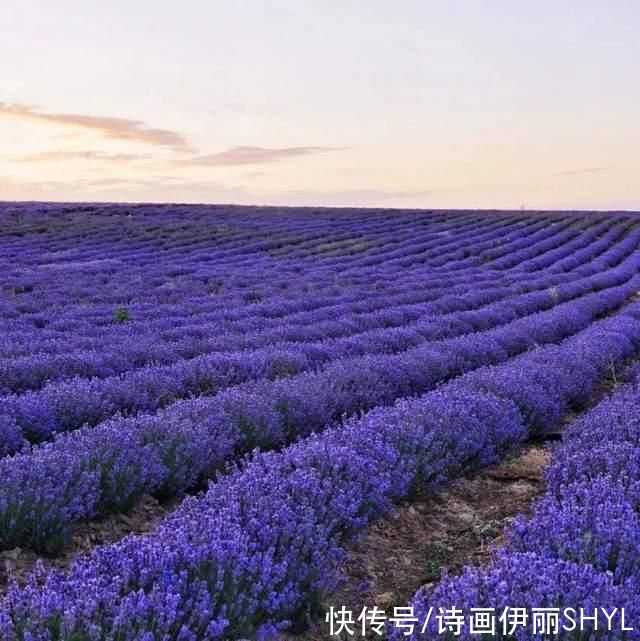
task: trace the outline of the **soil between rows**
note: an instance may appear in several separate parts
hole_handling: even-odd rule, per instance
[[[455,480],[438,493],[429,492],[417,497],[410,503],[401,503],[387,516],[371,524],[363,535],[349,548],[347,560],[343,568],[344,586],[325,600],[326,611],[331,605],[338,609],[343,606],[354,612],[354,620],[364,607],[385,609],[387,617],[392,615],[394,606],[405,606],[419,588],[437,582],[443,570],[457,575],[468,564],[482,565],[488,563],[491,548],[502,543],[504,527],[517,515],[529,513],[533,500],[545,491],[541,472],[549,459],[549,452],[543,444],[527,444],[515,455],[501,463],[484,469],[475,475]],[[321,622],[302,634],[282,634],[283,641],[323,641],[339,638],[329,636],[327,623]],[[363,638],[351,635],[350,639]],[[371,639],[381,638],[372,634]]]
[[[451,482],[438,492],[426,492],[408,502],[401,503],[387,516],[372,523],[358,540],[348,548],[347,559],[342,571],[343,587],[324,600],[325,612],[332,606],[339,609],[343,606],[354,613],[354,620],[364,607],[385,609],[387,617],[393,614],[393,607],[405,607],[419,588],[436,584],[444,571],[456,576],[468,565],[488,565],[492,550],[503,545],[505,527],[518,515],[530,515],[534,500],[545,492],[543,472],[551,457],[550,444],[561,439],[564,427],[596,405],[618,385],[634,377],[633,373],[640,363],[637,358],[631,358],[616,371],[612,370],[595,388],[587,407],[576,414],[568,413],[558,429],[541,438],[529,440],[502,462]],[[315,622],[310,629],[298,634],[282,633],[282,641],[336,641],[339,637],[329,636],[327,622]],[[382,637],[370,634],[368,638],[381,641]],[[349,636],[353,640],[363,637]]]
[[[181,502],[177,499],[162,505],[152,496],[145,496],[127,514],[114,514],[102,520],[83,523],[74,528],[74,532],[69,546],[63,553],[55,557],[44,557],[28,549],[17,548],[0,552],[0,594],[5,591],[11,577],[21,584],[25,583],[28,575],[34,571],[39,561],[46,568],[67,570],[78,557],[89,553],[98,546],[117,542],[130,534],[142,535],[152,531],[167,515],[178,507]]]
[[[467,564],[484,565],[488,563],[491,549],[503,543],[504,529],[516,515],[529,514],[534,500],[544,492],[542,472],[550,457],[548,442],[561,439],[561,428],[543,440],[529,441],[503,462],[483,469],[472,475],[454,480],[437,493],[430,491],[397,505],[389,515],[372,523],[358,540],[349,546],[345,565],[342,570],[343,587],[325,599],[325,608],[344,606],[355,613],[376,606],[392,614],[394,606],[405,606],[420,587],[436,583],[444,571],[458,575]],[[144,496],[134,508],[125,514],[114,514],[102,520],[79,524],[75,529],[69,547],[56,558],[43,557],[30,550],[21,548],[0,552],[0,596],[12,578],[22,585],[40,562],[48,569],[67,570],[78,557],[89,553],[98,546],[118,542],[128,535],[144,535],[154,530],[166,516],[178,508],[182,500],[177,498],[162,504],[150,496]],[[617,372],[612,371],[595,389],[588,407],[592,407],[628,377],[634,358]],[[282,641],[335,641],[337,637],[329,637],[326,623],[317,623],[301,634],[282,633]],[[568,414],[562,424],[569,424],[578,415]]]

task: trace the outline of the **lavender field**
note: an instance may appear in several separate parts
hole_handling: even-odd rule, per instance
[[[468,629],[440,631],[435,621],[422,625],[429,608],[582,607],[624,608],[628,628],[561,631],[556,638],[585,641],[640,639],[640,373],[634,362],[640,352],[640,216],[629,213],[444,211],[161,205],[0,203],[0,555],[13,561],[0,568],[0,640],[5,641],[178,641],[310,638],[344,579],[343,569],[350,547],[402,502],[433,493],[508,458],[531,442],[552,442],[544,489],[529,513],[511,521],[487,563],[446,575],[405,601],[421,623],[389,622],[376,639],[478,638]],[[78,533],[119,517],[124,524],[149,499],[167,512],[142,532],[132,527],[110,542],[96,541],[76,555]],[[543,639],[527,630],[497,631],[492,638]]]

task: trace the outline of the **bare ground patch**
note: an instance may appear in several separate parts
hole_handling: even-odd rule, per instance
[[[150,496],[144,496],[134,508],[125,514],[116,514],[102,520],[79,524],[75,529],[69,547],[60,555],[54,558],[42,557],[33,551],[17,547],[11,550],[0,552],[0,593],[5,590],[11,576],[20,583],[24,583],[27,577],[35,568],[38,561],[42,562],[46,568],[68,569],[76,558],[89,553],[98,546],[119,541],[129,534],[146,534],[156,527],[167,514],[171,512],[179,505],[179,501],[174,501],[164,504],[159,503],[156,499]]]
[[[499,464],[484,469],[472,476],[455,480],[438,493],[426,493],[396,506],[391,514],[372,523],[358,540],[350,546],[343,572],[343,588],[325,599],[326,607],[343,605],[355,612],[374,605],[392,612],[394,606],[404,606],[421,586],[437,582],[443,569],[457,575],[467,564],[486,564],[489,559],[489,548],[502,543],[504,527],[518,514],[528,514],[534,499],[544,492],[542,470],[550,458],[545,443],[561,439],[563,427],[583,413],[568,413],[559,429],[540,440],[526,442],[518,453]],[[144,535],[155,529],[165,517],[180,505],[181,498],[162,503],[150,496],[144,496],[131,511],[76,526],[69,547],[58,557],[42,557],[31,550],[19,548],[0,552],[0,596],[6,589],[11,577],[22,585],[40,560],[46,568],[67,570],[78,557],[90,553],[98,546],[118,542],[129,534]],[[634,360],[610,372],[594,391],[588,407],[594,406],[618,384],[628,379],[638,366]],[[326,625],[322,623],[301,634],[282,634],[283,641],[324,641],[336,638],[326,635]]]
[[[394,606],[405,606],[419,587],[438,582],[443,569],[455,574],[468,564],[487,564],[491,546],[501,544],[504,528],[516,515],[529,512],[533,500],[545,490],[541,471],[548,461],[548,453],[542,444],[528,444],[516,455],[502,463],[485,469],[473,476],[456,480],[437,494],[425,494],[408,503],[399,504],[390,515],[373,523],[362,536],[348,549],[348,557],[343,570],[344,586],[326,599],[326,608],[345,606],[357,614],[366,607],[377,606],[392,614]],[[329,639],[326,624],[320,623],[311,630],[297,635],[283,635],[283,640],[318,641]]]

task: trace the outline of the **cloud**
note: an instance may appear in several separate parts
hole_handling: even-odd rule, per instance
[[[593,173],[597,173],[611,170],[615,167],[611,166],[603,166],[601,167],[597,167],[578,169],[564,171],[553,174],[555,176],[569,176],[585,174]]]
[[[96,116],[83,114],[67,113],[51,113],[38,111],[34,107],[22,104],[13,104],[0,102],[0,115],[28,120],[57,124],[82,128],[94,131],[104,138],[121,140],[140,143],[154,146],[170,148],[176,151],[185,152],[193,151],[190,145],[184,136],[177,132],[169,130],[149,127],[142,121],[124,118]]]
[[[178,163],[196,166],[236,166],[262,164],[275,162],[290,158],[333,151],[343,150],[344,148],[336,147],[302,146],[275,148],[269,148],[253,146],[237,146],[221,152],[197,156],[178,161]]]
[[[225,203],[240,202],[251,203],[255,200],[242,185],[226,185],[211,181],[186,180],[177,176],[157,176],[146,178],[134,178],[126,176],[106,177],[91,179],[26,181],[0,175],[0,193],[2,200],[11,201],[114,202],[184,202],[201,203],[206,202]]]
[[[51,151],[22,156],[14,159],[19,162],[37,162],[77,160],[92,161],[120,162],[124,163],[147,159],[151,157],[147,154],[110,153],[90,150],[81,150],[75,151],[71,150],[69,151]]]

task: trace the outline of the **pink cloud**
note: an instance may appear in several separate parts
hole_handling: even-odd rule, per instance
[[[579,169],[569,170],[558,172],[553,175],[560,176],[569,176],[585,174],[596,173],[613,170],[613,166],[603,166],[601,167],[595,167]]]
[[[91,161],[121,162],[124,163],[147,159],[151,156],[144,154],[111,153],[89,150],[52,151],[33,154],[16,158],[17,162],[36,162],[76,160]]]
[[[336,147],[304,146],[277,148],[268,148],[253,146],[238,146],[220,152],[197,156],[179,161],[180,164],[203,166],[236,166],[271,163],[290,158],[345,149]]]
[[[71,113],[51,113],[39,111],[29,105],[4,103],[0,102],[0,115],[28,120],[78,127],[94,131],[104,138],[122,140],[155,146],[171,148],[176,151],[185,152],[192,151],[191,146],[183,135],[177,132],[169,130],[149,127],[142,121],[116,117],[108,117]]]

